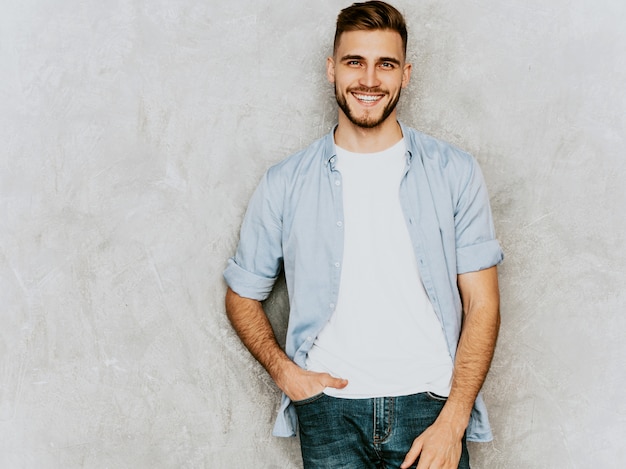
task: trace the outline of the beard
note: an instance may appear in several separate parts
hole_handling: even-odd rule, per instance
[[[396,95],[392,97],[392,98],[384,108],[380,117],[372,116],[368,110],[362,117],[356,117],[348,105],[344,94],[340,94],[335,83],[335,94],[337,103],[339,107],[350,121],[350,122],[359,127],[366,129],[371,129],[376,127],[383,123],[391,114],[395,109],[400,97],[401,91],[400,88]],[[377,88],[355,88],[347,91],[349,93],[355,92],[374,93],[381,93],[382,91]]]

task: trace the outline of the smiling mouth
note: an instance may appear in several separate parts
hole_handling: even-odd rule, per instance
[[[385,95],[369,95],[352,92],[352,95],[360,102],[366,104],[374,104],[381,100],[384,96]]]

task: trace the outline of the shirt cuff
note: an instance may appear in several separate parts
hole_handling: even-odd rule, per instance
[[[504,258],[502,250],[497,240],[491,240],[486,242],[460,248],[457,248],[456,254],[457,264],[457,274],[461,274],[469,272],[473,272],[483,270],[491,267],[500,264]]]
[[[232,290],[242,297],[260,301],[265,300],[271,292],[277,277],[271,278],[263,277],[245,270],[236,263],[233,257],[228,260],[228,265],[223,274],[225,281]]]

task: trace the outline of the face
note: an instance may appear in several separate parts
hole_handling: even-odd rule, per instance
[[[363,128],[374,128],[382,124],[391,116],[395,119],[395,108],[400,96],[401,89],[407,86],[410,78],[411,65],[405,63],[402,40],[398,32],[387,30],[373,30],[369,31],[352,31],[343,33],[333,57],[327,60],[327,77],[335,86],[336,99],[340,109],[340,120],[345,117],[354,125]]]

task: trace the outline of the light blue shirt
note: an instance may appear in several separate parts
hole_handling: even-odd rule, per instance
[[[337,155],[332,131],[306,148],[270,168],[265,174],[251,199],[242,225],[239,244],[235,256],[229,259],[224,276],[229,287],[241,296],[261,301],[268,297],[281,269],[284,269],[289,298],[290,310],[285,352],[295,363],[304,368],[307,354],[317,336],[332,315],[337,302],[343,254],[343,229],[342,178],[336,167]],[[496,239],[487,192],[479,166],[472,156],[446,143],[401,125],[407,148],[405,173],[400,184],[400,200],[425,289],[443,328],[450,354],[454,360],[461,329],[462,309],[457,283],[458,274],[486,269],[502,262],[503,253]],[[492,436],[484,403],[480,394],[475,404],[467,431],[469,441],[490,441]],[[297,417],[288,397],[283,395],[274,431],[275,436],[295,436],[297,428]]]

